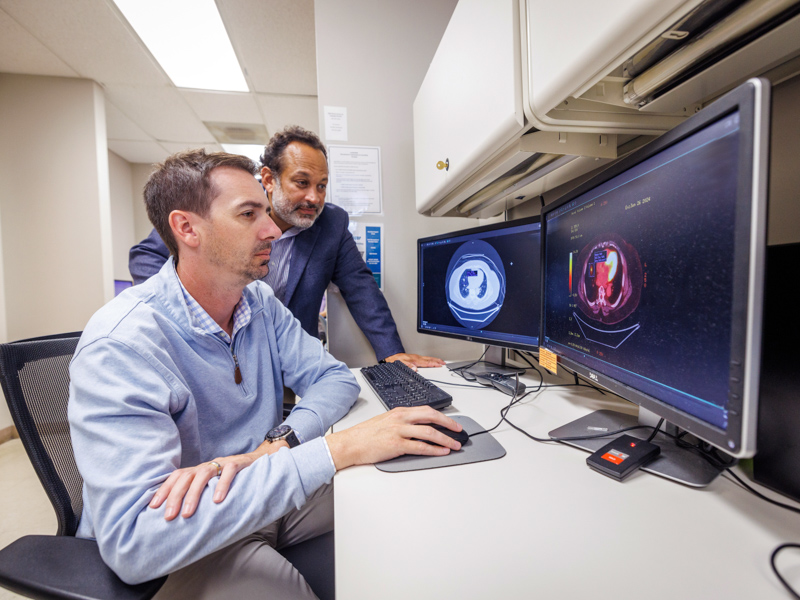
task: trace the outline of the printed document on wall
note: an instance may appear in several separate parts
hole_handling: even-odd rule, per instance
[[[343,208],[352,216],[375,214],[382,214],[382,193],[380,147],[372,147],[332,145],[328,146],[330,174],[328,194],[331,202]]]
[[[325,138],[329,141],[348,141],[347,108],[343,107],[324,106]]]

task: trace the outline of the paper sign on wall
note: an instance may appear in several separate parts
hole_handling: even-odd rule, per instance
[[[328,149],[330,174],[328,192],[330,201],[343,208],[352,216],[358,216],[370,214],[382,214],[381,160],[379,147],[369,147],[330,145]]]
[[[324,115],[325,137],[328,141],[348,141],[347,107],[342,107],[324,106]]]

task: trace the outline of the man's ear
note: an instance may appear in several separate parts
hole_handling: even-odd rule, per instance
[[[189,211],[175,210],[169,214],[169,224],[178,245],[184,244],[190,248],[194,248],[198,247],[200,242],[197,227],[199,220],[199,216]]]
[[[275,180],[272,171],[268,167],[264,166],[261,170],[261,181],[263,186],[267,192],[270,198],[273,191]]]

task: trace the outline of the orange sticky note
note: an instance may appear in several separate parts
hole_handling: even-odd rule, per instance
[[[539,362],[541,366],[545,368],[553,374],[557,374],[557,355],[545,348],[541,347],[539,349]]]

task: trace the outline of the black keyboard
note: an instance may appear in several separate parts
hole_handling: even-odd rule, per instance
[[[398,407],[429,406],[438,410],[442,409],[450,405],[452,401],[451,395],[447,393],[399,361],[361,368],[361,372],[367,382],[388,410]]]

